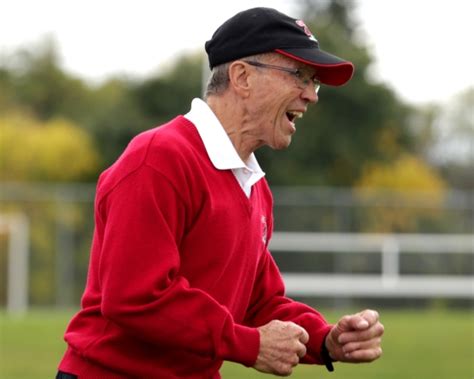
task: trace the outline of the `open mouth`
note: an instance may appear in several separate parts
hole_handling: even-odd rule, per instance
[[[303,116],[303,112],[295,111],[289,111],[285,113],[290,122],[294,123],[296,119],[304,117]]]

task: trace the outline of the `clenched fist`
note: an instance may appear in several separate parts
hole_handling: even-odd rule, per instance
[[[350,362],[354,363],[369,362],[376,360],[382,355],[381,340],[384,330],[384,326],[379,322],[379,315],[376,311],[370,310],[365,310],[356,314],[342,317],[329,333],[326,338],[325,344],[331,358],[336,361]]]
[[[260,333],[260,349],[254,368],[262,372],[283,376],[291,375],[293,367],[299,363],[299,359],[306,355],[306,349],[305,344],[309,341],[309,336],[306,330],[292,322],[286,322],[274,320],[258,329]]]

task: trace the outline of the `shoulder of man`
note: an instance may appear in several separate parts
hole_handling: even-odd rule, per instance
[[[194,173],[195,162],[202,161],[205,150],[196,130],[190,122],[182,116],[178,116],[167,123],[145,131],[134,137],[114,164],[102,173],[97,186],[106,192],[133,172],[146,165],[173,181],[180,178],[185,179]]]

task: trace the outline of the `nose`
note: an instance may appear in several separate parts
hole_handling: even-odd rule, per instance
[[[318,95],[314,89],[315,88],[311,85],[307,85],[302,91],[301,97],[307,102],[315,104],[317,103],[319,99]]]

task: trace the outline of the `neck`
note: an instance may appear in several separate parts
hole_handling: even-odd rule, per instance
[[[232,99],[228,96],[223,95],[221,96],[211,96],[207,99],[207,103],[218,119],[229,137],[233,145],[243,162],[246,162],[252,153],[262,145],[259,142],[251,132],[250,124],[244,107],[237,99]]]

